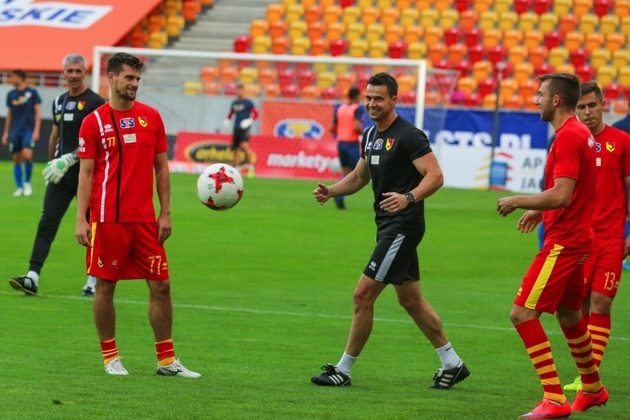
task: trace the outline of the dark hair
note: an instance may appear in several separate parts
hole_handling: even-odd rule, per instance
[[[581,84],[580,89],[582,97],[583,96],[594,92],[596,96],[600,101],[600,102],[604,100],[603,96],[602,91],[596,82],[592,81],[588,81],[590,82],[585,82]]]
[[[382,72],[371,76],[366,85],[381,86],[386,86],[389,96],[392,97],[397,96],[398,92],[398,86],[397,82],[394,77],[387,73]]]
[[[359,89],[356,87],[354,86],[350,88],[348,92],[348,98],[351,99],[355,99],[359,97],[360,93]]]
[[[126,65],[140,72],[141,72],[144,66],[141,60],[137,57],[127,53],[116,53],[108,59],[106,72],[109,73],[111,72],[117,75],[123,70],[123,66]]]
[[[538,80],[542,82],[550,79],[549,88],[549,92],[552,97],[558,95],[562,100],[564,108],[574,110],[576,107],[580,97],[580,84],[579,80],[575,75],[568,73],[552,73],[539,76]]]
[[[20,69],[15,69],[10,72],[10,73],[18,77],[22,80],[25,80],[26,78],[26,74],[24,70]]]

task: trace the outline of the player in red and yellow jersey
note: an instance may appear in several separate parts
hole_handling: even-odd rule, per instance
[[[115,322],[114,293],[118,281],[124,279],[146,279],[150,291],[149,306],[149,319],[154,332],[159,375],[199,378],[200,374],[187,370],[175,356],[172,339],[172,308],[168,265],[163,244],[171,235],[170,205],[170,179],[166,152],[168,147],[163,122],[157,110],[135,100],[143,64],[137,57],[124,53],[116,53],[107,61],[107,75],[110,86],[110,100],[85,118],[80,129],[78,155],[81,161],[77,197],[76,236],[78,243],[87,247],[87,272],[96,277],[97,284],[93,306],[94,317],[103,355],[105,372],[112,375],[129,375],[120,361],[115,339]],[[157,218],[153,205],[153,188],[154,178],[160,205],[160,212]],[[84,219],[89,206],[90,224]]]
[[[581,84],[581,97],[576,110],[578,118],[588,126],[595,139],[597,156],[596,161],[597,172],[595,211],[593,220],[594,250],[584,266],[584,288],[583,315],[588,325],[593,342],[593,352],[597,366],[600,366],[609,339],[611,328],[611,306],[618,289],[622,268],[622,261],[630,251],[630,239],[624,240],[625,222],[630,206],[630,134],[605,124],[602,119],[605,104],[601,89],[595,82],[586,82]],[[583,387],[579,375],[573,383],[565,386],[564,390],[577,391]]]
[[[595,142],[588,128],[575,118],[575,110],[580,97],[580,83],[576,76],[568,73],[554,73],[539,77],[541,84],[535,100],[539,106],[542,120],[550,122],[556,132],[556,137],[550,149],[546,163],[544,191],[536,195],[504,197],[498,200],[497,209],[503,217],[519,208],[529,210],[519,219],[517,227],[522,232],[532,232],[542,219],[545,226],[544,244],[525,275],[513,305],[510,317],[526,347],[529,356],[539,376],[544,395],[542,400],[531,412],[524,414],[520,418],[559,418],[603,404],[608,400],[608,394],[601,381],[593,354],[591,336],[586,323],[581,314],[584,264],[593,249],[593,236],[591,223],[594,212],[596,168]],[[569,404],[561,386],[548,338],[538,318],[545,312],[555,314],[565,336],[583,383],[583,390],[579,391],[573,404]]]

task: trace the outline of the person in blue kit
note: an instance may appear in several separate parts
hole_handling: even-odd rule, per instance
[[[8,109],[2,139],[2,145],[9,145],[9,150],[13,157],[14,167],[13,171],[17,189],[12,196],[30,196],[32,192],[31,179],[33,167],[33,153],[34,143],[39,140],[41,123],[41,99],[36,89],[26,85],[26,73],[18,68],[9,72],[8,82],[16,87],[7,93],[6,104]],[[21,169],[24,162],[24,171]]]
[[[249,167],[249,175],[252,176],[253,172],[253,166],[256,160],[256,155],[249,144],[249,129],[258,117],[258,112],[253,102],[244,96],[244,86],[240,84],[237,87],[237,98],[231,104],[229,113],[224,121],[224,126],[229,129],[232,117],[234,115],[232,148],[234,155],[234,165],[238,170],[241,165],[241,157],[240,150],[244,151]]]
[[[630,134],[630,112],[628,115],[613,124],[612,123],[612,127],[622,130]],[[626,226],[624,234],[624,239],[630,232],[630,221],[626,221]],[[623,270],[630,270],[630,263],[624,259],[623,264]],[[630,100],[628,105],[630,110]],[[627,216],[630,217],[630,215]]]
[[[363,133],[363,118],[365,114],[365,108],[359,104],[360,96],[360,90],[356,87],[351,87],[348,92],[348,102],[340,105],[335,108],[330,131],[336,137],[338,144],[338,156],[344,177],[350,173],[355,167],[360,157],[360,144],[359,139]],[[339,196],[333,198],[338,209],[345,210],[345,197]]]

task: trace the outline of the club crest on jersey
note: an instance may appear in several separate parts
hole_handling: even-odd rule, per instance
[[[606,150],[610,152],[613,152],[615,149],[615,142],[606,142]]]
[[[86,105],[86,101],[79,101],[77,105],[77,109],[80,111],[84,109]]]
[[[392,149],[394,145],[395,141],[395,139],[393,138],[389,138],[386,140],[385,147],[387,151],[388,149],[388,151]]]
[[[380,139],[376,139],[372,147],[373,150],[378,150],[382,149],[384,141],[383,140],[383,139],[378,138]]]
[[[120,128],[124,129],[128,128],[132,128],[135,127],[135,122],[134,118],[130,117],[126,117],[128,118],[124,118],[120,119]]]
[[[141,126],[143,127],[147,127],[148,123],[146,117],[138,117],[138,121]]]

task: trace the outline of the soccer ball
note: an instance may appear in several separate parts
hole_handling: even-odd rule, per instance
[[[235,206],[241,198],[243,193],[243,180],[239,172],[230,165],[220,163],[208,166],[200,175],[197,182],[197,189],[198,197],[205,206],[213,210],[226,210]]]

